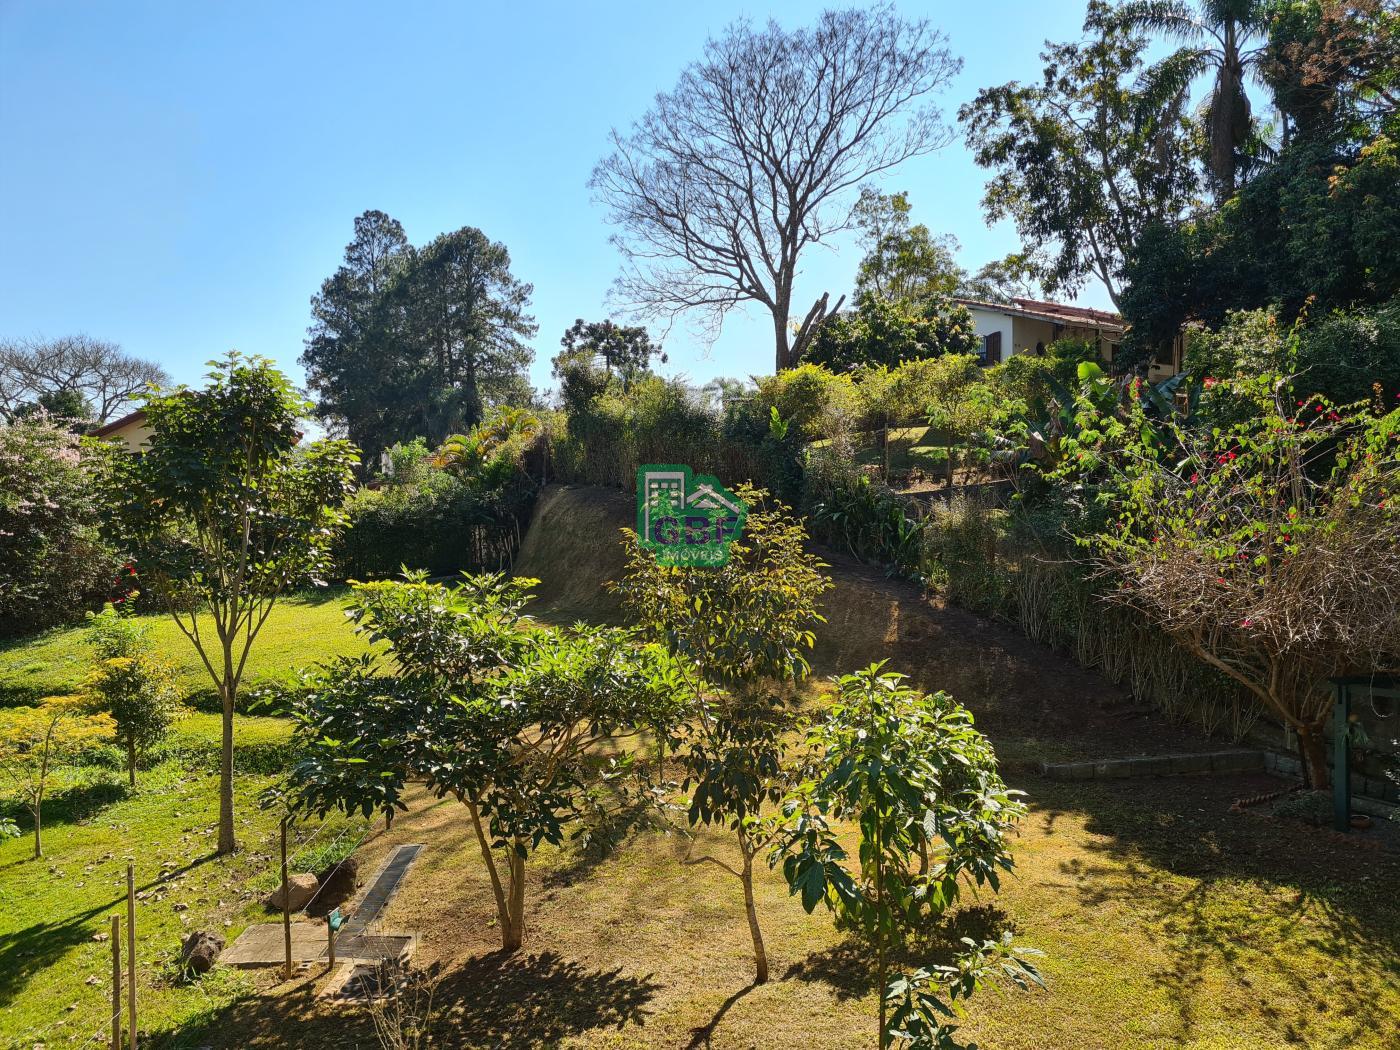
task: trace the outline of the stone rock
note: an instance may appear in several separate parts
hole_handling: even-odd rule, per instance
[[[288,895],[287,908],[294,913],[303,909],[315,895],[319,885],[318,877],[308,872],[288,875]],[[278,887],[266,898],[265,903],[268,908],[279,911],[283,910],[282,888],[279,881]]]
[[[224,939],[216,934],[203,931],[196,931],[187,936],[182,943],[180,957],[182,968],[188,974],[201,975],[208,972],[214,965],[225,944]]]

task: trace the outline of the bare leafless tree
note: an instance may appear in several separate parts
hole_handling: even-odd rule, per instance
[[[615,290],[621,305],[642,316],[672,320],[693,311],[716,335],[729,309],[749,301],[761,303],[773,316],[778,370],[795,363],[825,317],[836,311],[823,293],[797,324],[790,314],[801,251],[851,227],[850,191],[862,181],[947,143],[951,135],[936,107],[919,102],[954,76],[962,64],[946,48],[946,37],[923,22],[904,21],[888,6],[824,13],[813,28],[787,32],[771,20],[762,30],[740,21],[705,45],[703,58],[685,70],[674,90],[658,95],[652,108],[625,134],[612,131],[612,153],[595,168],[590,185],[619,228],[613,240],[626,260]]]
[[[7,418],[27,404],[37,402],[43,395],[75,391],[87,401],[97,424],[105,423],[129,410],[151,385],[169,385],[170,377],[159,365],[126,353],[115,343],[80,334],[53,339],[0,340],[0,414]]]

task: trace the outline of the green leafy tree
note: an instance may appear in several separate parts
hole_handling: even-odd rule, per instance
[[[931,298],[946,298],[954,293],[964,275],[956,263],[957,241],[952,235],[934,236],[924,224],[912,224],[910,217],[911,208],[907,193],[882,194],[869,186],[862,190],[852,215],[866,253],[858,268],[855,290],[858,297],[867,293],[883,299],[918,301]]]
[[[144,628],[133,619],[121,617],[110,604],[89,619],[88,636],[99,662],[84,681],[84,689],[96,707],[110,714],[114,722],[117,742],[126,751],[129,785],[135,786],[138,757],[161,740],[182,711],[173,663],[154,653]]]
[[[78,695],[44,697],[37,706],[11,708],[0,711],[0,768],[15,795],[30,813],[34,823],[34,859],[42,858],[42,807],[50,775],[56,762],[111,736],[115,726],[110,715],[90,712],[88,696]]]
[[[749,506],[743,535],[731,543],[728,563],[718,567],[671,567],[660,565],[631,530],[626,530],[627,567],[616,588],[645,635],[677,658],[707,699],[682,742],[679,758],[686,771],[685,786],[692,791],[688,814],[690,824],[726,827],[733,831],[740,858],[738,867],[710,855],[688,858],[687,863],[711,863],[739,879],[755,957],[755,984],[768,981],[768,962],[754,897],[753,864],[774,842],[778,827],[764,810],[777,804],[791,783],[782,737],[790,722],[775,708],[791,691],[792,684],[808,673],[807,654],[814,644],[820,597],[831,585],[821,571],[823,563],[805,549],[806,531],[787,507],[770,500],[764,491],[742,485],[735,494]]]
[[[351,613],[358,629],[387,646],[392,665],[373,658],[342,659],[319,670],[294,714],[306,757],[293,770],[294,801],[308,811],[391,812],[406,807],[401,796],[410,782],[423,782],[438,798],[453,797],[465,807],[492,885],[503,949],[518,950],[525,935],[526,862],[541,843],[561,844],[568,823],[603,804],[595,789],[600,765],[619,786],[631,763],[626,757],[608,762],[601,753],[647,728],[666,734],[683,715],[689,699],[684,678],[656,646],[637,646],[625,631],[583,629],[560,634],[539,629],[522,612],[534,581],[493,575],[465,576],[458,587],[427,584],[420,574],[405,581],[356,585]]]
[[[1133,398],[1117,425],[1095,412],[1096,428],[1107,436],[1106,450],[1095,458],[1109,474],[1103,499],[1117,513],[1115,525],[1093,538],[1091,547],[1114,583],[1107,597],[1135,608],[1191,652],[1244,687],[1296,734],[1310,782],[1320,789],[1329,783],[1323,728],[1332,710],[1329,677],[1400,668],[1400,477],[1400,409],[1381,416],[1363,406],[1335,407],[1320,398],[1293,399],[1286,383],[1258,379],[1216,384],[1211,397],[1244,403],[1250,411],[1207,414],[1203,425],[1193,425],[1176,414],[1150,421],[1148,398]]]
[[[600,361],[604,371],[620,380],[625,391],[637,377],[648,373],[652,358],[657,356],[662,363],[667,360],[659,345],[653,342],[646,328],[638,326],[621,326],[610,320],[587,322],[580,318],[565,332],[561,340],[562,352],[554,360],[554,374],[559,378],[575,361],[590,365]]]
[[[809,913],[821,904],[832,910],[840,927],[858,932],[874,945],[879,993],[879,1046],[950,1047],[953,1029],[941,1019],[951,1011],[938,992],[951,1001],[967,997],[984,976],[998,966],[1018,983],[1041,980],[1027,958],[1033,950],[1012,948],[1009,938],[973,948],[955,967],[924,968],[890,979],[889,954],[957,903],[963,884],[999,890],[1001,873],[1014,869],[1009,839],[1025,808],[1001,780],[990,743],[974,728],[971,715],[944,692],[928,696],[902,684],[902,675],[883,673],[879,664],[837,679],[838,696],[824,720],[810,731],[813,774],[785,801],[786,829],[772,858]],[[848,822],[859,829],[859,848],[854,869],[834,822]]]
[[[841,373],[869,365],[895,366],[903,362],[951,354],[970,353],[977,347],[974,323],[968,309],[941,294],[930,293],[920,302],[889,300],[870,291],[859,296],[855,311],[837,316],[825,322],[814,339],[804,360]]]
[[[369,211],[355,219],[355,236],[346,249],[345,260],[312,300],[313,321],[302,358],[321,419],[339,427],[369,455],[422,435],[434,444],[481,421],[488,406],[519,400],[529,390],[523,373],[533,354],[525,342],[537,330],[527,310],[532,288],[511,275],[508,249],[470,226],[442,235],[420,249],[412,247],[399,223],[381,211]]]
[[[417,251],[391,294],[405,313],[416,380],[399,403],[408,425],[434,442],[481,421],[489,404],[499,403],[498,394],[518,391],[515,381],[531,363],[533,352],[525,341],[536,334],[537,327],[527,311],[533,286],[518,280],[511,272],[508,248],[471,226],[441,235]]]
[[[1026,262],[1047,293],[1073,293],[1090,277],[1100,280],[1117,307],[1123,294],[1125,264],[1146,229],[1182,218],[1194,204],[1197,179],[1191,160],[1192,143],[1189,120],[1181,110],[1181,88],[1171,68],[1150,68],[1146,62],[1148,40],[1121,20],[1107,17],[1111,9],[1099,0],[1091,0],[1083,42],[1046,45],[1042,78],[1035,84],[1010,83],[982,90],[959,114],[977,164],[996,173],[987,185],[983,205],[988,221],[1014,220],[1023,244],[1044,247]]]
[[[232,353],[213,365],[204,389],[179,388],[151,398],[145,409],[151,436],[143,456],[112,455],[105,484],[113,528],[133,552],[146,591],[161,602],[198,653],[221,699],[222,717],[218,851],[225,854],[235,849],[233,802],[233,723],[240,687],[250,652],[278,599],[295,588],[321,583],[331,563],[332,543],[346,521],[342,506],[352,489],[357,452],[347,441],[327,440],[302,445],[299,420],[309,407],[269,360]]]

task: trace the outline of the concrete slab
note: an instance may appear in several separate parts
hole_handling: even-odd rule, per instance
[[[284,932],[282,922],[251,925],[219,956],[218,963],[241,968],[253,968],[285,964]],[[318,923],[293,922],[291,926],[292,942],[292,959],[294,963],[309,962],[324,956],[327,945],[326,927]]]

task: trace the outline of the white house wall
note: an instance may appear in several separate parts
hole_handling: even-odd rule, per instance
[[[1010,354],[1013,343],[1013,319],[1008,315],[977,307],[968,307],[974,322],[974,332],[980,342],[989,334],[1000,332],[1003,358]]]

